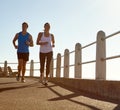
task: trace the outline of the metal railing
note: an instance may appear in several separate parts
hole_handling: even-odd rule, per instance
[[[116,58],[120,58],[120,55],[110,56],[111,57],[106,57],[106,41],[107,39],[112,37],[118,34],[120,34],[120,31],[114,33],[107,36],[105,34],[103,31],[99,31],[97,34],[97,40],[91,43],[84,46],[81,46],[80,42],[79,44],[78,42],[75,46],[75,50],[74,50],[70,52],[68,51],[70,50],[66,49],[65,48],[64,55],[62,55],[59,53],[58,52],[57,58],[53,59],[51,63],[51,67],[50,70],[51,68],[50,76],[52,77],[56,76],[54,77],[61,77],[61,69],[63,68],[64,72],[63,70],[63,77],[69,78],[69,69],[70,67],[74,67],[74,78],[82,78],[82,65],[91,63],[95,63],[96,74],[96,78],[94,79],[99,79],[106,80],[106,60],[114,59]],[[82,62],[82,53],[83,49],[84,49],[93,45],[96,44],[96,59],[89,61]],[[29,71],[30,71],[30,76],[34,76],[34,71],[39,71],[39,68],[34,68],[35,63],[36,64],[39,64],[39,62],[34,62],[32,59],[31,62],[28,62],[27,65],[29,64],[31,66],[29,66],[30,68],[26,70]],[[0,62],[0,64],[4,65],[4,69],[5,67],[6,69],[7,65],[15,65],[18,63],[8,63],[6,60],[3,64],[3,62]],[[68,63],[70,62],[70,54],[74,54],[74,59],[75,63],[73,64]],[[63,58],[63,67],[61,64],[61,58]],[[54,61],[56,61],[56,66],[55,68]],[[13,70],[17,70],[17,68],[12,68]],[[54,73],[54,70],[56,70],[56,73]],[[6,71],[5,68],[4,71]],[[56,75],[53,75],[54,74]]]
[[[77,43],[79,44],[76,44],[76,48],[77,46],[76,50],[74,50],[70,52],[69,51],[67,48],[67,52],[64,53],[64,55],[60,55],[59,54],[58,58],[59,62],[58,60],[57,62],[59,66],[55,68],[53,69],[56,69],[56,77],[60,77],[61,75],[60,76],[61,73],[60,68],[63,68],[64,70],[64,74],[63,72],[64,76],[62,77],[69,77],[69,67],[74,66],[74,73],[75,78],[81,78],[82,74],[82,65],[85,64],[92,63],[96,63],[96,79],[101,79],[105,80],[106,78],[106,61],[111,59],[120,58],[120,55],[113,56],[107,57],[106,56],[106,41],[107,39],[112,37],[118,34],[120,34],[120,31],[114,33],[107,36],[104,35],[106,34],[102,31],[99,31],[97,35],[97,41],[93,42],[82,47],[81,48],[81,44]],[[96,59],[94,60],[83,62],[82,61],[82,54],[81,54],[82,52],[81,51],[86,48],[91,46],[93,45],[96,44]],[[75,64],[69,64],[69,62],[64,58],[64,66],[60,66],[61,64],[61,59],[63,57],[65,57],[67,55],[68,58],[66,59],[69,59],[69,55],[73,53],[75,53],[75,56],[77,58],[73,58],[78,60],[77,61]],[[79,54],[76,55],[76,53],[77,53]],[[59,57],[61,57],[60,59]],[[58,73],[59,75],[57,75]],[[68,63],[65,63],[66,62]]]

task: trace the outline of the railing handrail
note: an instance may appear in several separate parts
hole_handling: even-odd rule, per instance
[[[120,31],[118,31],[114,33],[107,36],[106,36],[104,40],[114,36],[118,34],[120,34]],[[93,42],[88,44],[80,48],[83,49],[92,45],[96,44],[97,41],[95,41]],[[74,50],[73,50],[68,53],[70,54],[75,52],[75,50]],[[60,56],[63,57],[64,57],[64,55]]]
[[[105,39],[107,39],[114,36],[118,34],[120,34],[120,31],[118,31],[105,37]]]
[[[105,37],[104,40],[105,40],[118,34],[120,34],[120,31],[118,31]],[[83,49],[93,45],[97,43],[97,41],[95,41],[93,42],[88,44],[80,48]],[[94,61],[87,61],[80,64],[83,64],[92,63],[96,61],[97,60],[92,60]],[[109,58],[109,57],[104,59],[104,60],[107,59],[105,60],[115,58],[120,58],[118,57],[111,56],[111,58]],[[69,54],[74,53],[76,51],[74,50],[72,51],[70,51]],[[64,55],[60,56],[63,57],[64,57]],[[118,56],[118,55],[117,54],[117,56]]]
[[[101,31],[104,37],[100,37],[102,38],[100,40],[104,42],[105,40],[114,36],[118,34],[120,34],[120,31],[118,31],[107,36],[104,35],[104,32]],[[99,59],[102,61],[110,60],[111,59],[120,58],[120,55],[117,55],[108,57],[104,56],[106,57]],[[80,48],[80,51],[88,47],[98,43],[98,38],[97,41],[95,41],[84,46],[80,46],[79,50]],[[97,60],[93,60],[89,61],[81,62],[77,64],[78,66],[81,65],[91,63],[97,62]],[[60,55],[61,58],[66,56],[66,54],[68,55],[69,54],[76,53],[76,49],[72,51],[69,52],[68,48],[67,50],[66,48],[67,51],[68,52],[63,54],[65,55]],[[60,68],[64,68],[64,69],[69,67],[76,66],[76,64],[70,64],[68,65],[60,66]],[[19,64],[15,62],[13,62],[15,63],[11,62],[12,63],[8,62],[7,64]],[[54,58],[53,61],[55,61],[56,60],[57,62],[57,58]],[[35,64],[39,63],[41,62],[32,62]],[[40,69],[34,69],[34,71],[38,71]],[[31,62],[28,62],[26,63],[31,65]],[[31,69],[26,69],[27,71],[31,71]],[[55,68],[53,66],[53,69],[58,69],[57,67]],[[0,64],[6,64],[1,62],[0,62]],[[12,70],[16,70],[18,69],[14,69]]]

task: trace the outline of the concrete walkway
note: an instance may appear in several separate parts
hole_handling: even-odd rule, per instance
[[[26,83],[17,82],[15,79],[16,78],[0,78],[0,110],[120,110],[120,104],[117,102],[104,99],[90,95],[77,91],[72,90],[72,88],[69,88],[49,82],[47,87],[38,82],[38,79],[32,78],[26,78]]]

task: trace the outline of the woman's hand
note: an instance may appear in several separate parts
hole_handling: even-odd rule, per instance
[[[47,42],[40,42],[39,44],[41,45],[45,45],[49,43]]]
[[[55,47],[54,43],[52,46],[53,47]]]

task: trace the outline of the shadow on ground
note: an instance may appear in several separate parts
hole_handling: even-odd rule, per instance
[[[49,87],[49,85],[44,87],[38,87],[41,88],[46,88],[46,87],[50,90],[57,95],[58,95],[58,97],[50,99],[47,100],[49,101],[53,101],[64,100],[68,100],[74,103],[89,107],[90,109],[97,110],[102,110],[100,109],[95,107],[81,102],[74,100],[72,98],[80,96],[84,96],[90,98],[103,101],[109,102],[119,105],[115,108],[113,109],[116,110],[120,110],[120,102],[116,101],[117,100],[107,99],[103,97],[97,96],[93,94],[87,93],[83,91],[81,91],[73,90],[73,89],[66,86],[62,85],[58,83],[54,83],[54,85],[50,85]],[[56,91],[57,90],[55,90],[51,88],[56,86],[59,86],[72,92],[72,94],[66,95],[63,96],[63,95]]]

